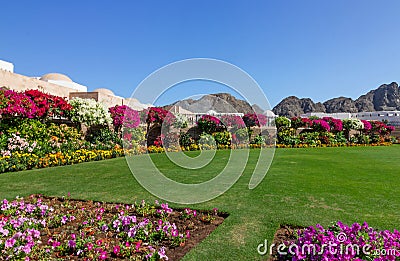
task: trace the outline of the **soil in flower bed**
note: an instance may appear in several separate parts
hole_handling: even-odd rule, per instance
[[[192,248],[205,238],[224,221],[228,214],[216,211],[198,211],[190,209],[171,209],[164,203],[147,204],[143,201],[133,204],[108,203],[41,196],[32,194],[29,198],[19,199],[0,205],[0,229],[9,228],[8,240],[17,239],[10,248],[11,241],[7,241],[7,237],[0,237],[0,260],[19,260],[29,256],[29,260],[56,259],[70,260],[179,260]],[[31,232],[22,225],[14,230],[5,224],[13,219],[18,219],[25,216],[27,211],[37,217],[44,217],[36,223],[46,220],[46,224],[35,228],[39,231],[37,237],[32,236],[35,242],[30,251],[23,252],[26,242],[24,237],[15,237],[15,233],[28,231],[29,235],[34,235],[35,231]],[[20,253],[19,258],[15,254],[18,246]],[[8,242],[8,251],[4,246],[4,242]],[[18,243],[20,238],[25,243]],[[48,209],[42,206],[47,205]],[[16,214],[12,207],[16,209]]]
[[[277,246],[272,249],[272,255],[269,256],[268,261],[276,261],[285,260],[283,259],[279,259],[277,253],[277,249],[276,247],[285,242],[295,241],[297,238],[297,231],[301,231],[305,229],[303,227],[287,225],[281,225],[279,229],[275,232],[273,242],[272,242],[275,246]],[[268,254],[270,250],[268,248]]]

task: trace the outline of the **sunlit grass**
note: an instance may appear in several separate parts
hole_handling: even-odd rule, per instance
[[[277,149],[271,168],[263,182],[254,190],[248,190],[248,184],[257,159],[257,150],[252,150],[250,159],[244,173],[238,181],[228,192],[213,200],[193,207],[200,209],[211,209],[215,207],[230,213],[225,222],[206,239],[186,256],[184,260],[262,260],[267,258],[258,255],[256,247],[266,239],[271,240],[275,231],[280,224],[312,225],[319,223],[326,225],[338,220],[348,223],[367,221],[371,226],[381,229],[396,229],[400,223],[400,196],[397,191],[400,183],[400,147],[395,145],[391,147],[323,148],[315,149]],[[62,196],[70,192],[73,198],[118,202],[130,202],[143,199],[153,200],[155,198],[141,187],[130,172],[124,158],[60,167],[5,174],[0,175],[0,197],[13,198],[18,195],[25,196],[34,193],[40,193],[51,196]],[[230,151],[219,151],[214,161],[202,170],[190,171],[172,165],[165,154],[150,155],[158,167],[167,177],[190,183],[198,183],[214,177],[224,167]],[[197,152],[186,152],[195,157]]]

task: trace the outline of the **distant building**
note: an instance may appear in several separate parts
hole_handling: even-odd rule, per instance
[[[14,73],[14,66],[12,63],[0,60],[0,87],[5,87],[17,91],[23,91],[31,89],[37,89],[46,93],[70,99],[75,97],[86,98],[90,98],[103,103],[108,107],[111,107],[117,105],[129,105],[136,110],[142,110],[153,105],[150,104],[143,104],[138,101],[139,100],[117,96],[110,90],[105,88],[98,88],[91,92],[88,92],[88,87],[75,82],[69,76],[59,73],[49,73],[39,77],[30,77]]]
[[[400,111],[377,111],[373,112],[363,112],[355,113],[353,118],[357,118],[363,120],[371,120],[386,121],[388,125],[396,126],[400,126]]]
[[[299,115],[302,117],[308,118],[314,116],[321,118],[326,117],[330,117],[338,119],[342,119],[356,118],[362,120],[369,120],[386,121],[388,125],[396,126],[400,126],[400,111],[377,111],[373,112],[369,112],[347,113],[333,113],[313,112]]]
[[[317,117],[321,118],[326,117],[331,117],[337,119],[346,119],[351,118],[353,117],[352,113],[333,113],[315,112],[308,112],[310,113],[301,114],[300,117],[306,118],[313,117]]]

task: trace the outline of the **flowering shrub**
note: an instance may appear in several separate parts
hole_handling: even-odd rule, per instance
[[[362,121],[358,119],[350,118],[352,119],[344,119],[343,122],[343,128],[348,131],[351,130],[360,130],[364,129],[364,126]]]
[[[44,93],[38,90],[28,90],[24,92],[24,93],[31,98],[31,99],[37,107],[36,117],[41,117],[64,116],[70,111],[71,111],[72,107],[64,98]]]
[[[122,126],[127,128],[129,129],[138,127],[140,123],[140,119],[139,112],[125,105],[117,105],[108,109],[111,115],[111,117],[113,121],[113,125],[115,130],[118,131],[120,130]]]
[[[179,113],[172,113],[168,111],[168,112],[164,119],[164,123],[166,127],[174,126],[176,128],[186,128],[188,125],[188,119],[183,115]]]
[[[291,123],[291,127],[296,128],[294,129],[303,128],[310,128],[312,126],[313,122],[312,120],[308,118],[297,117],[293,117],[290,119]]]
[[[263,114],[249,113],[250,114],[246,114],[243,116],[243,120],[246,126],[248,127],[259,126],[257,127],[265,126],[267,123],[267,117],[264,115]]]
[[[54,116],[65,116],[72,108],[64,98],[44,93],[38,90],[28,90],[24,92],[18,92],[11,90],[0,89],[0,114],[3,118],[6,117],[16,117],[14,116],[25,118],[42,118]]]
[[[172,114],[170,112],[160,107],[150,107],[146,112],[146,123],[149,124],[153,124],[157,123],[159,124],[163,124],[165,118],[168,114]]]
[[[21,152],[32,153],[35,148],[36,148],[37,144],[38,143],[34,142],[31,144],[23,138],[13,133],[12,137],[8,138],[7,148],[6,149],[8,150],[1,150],[2,157],[7,156],[12,156],[12,153],[16,151]]]
[[[384,123],[379,121],[371,121],[371,131],[372,133],[376,133],[380,135],[385,135],[389,134],[396,129],[392,126],[388,126]]]
[[[318,224],[314,227],[309,227],[303,230],[299,230],[297,239],[290,242],[286,242],[277,256],[286,260],[303,260],[307,261],[322,260],[339,260],[343,261],[352,260],[358,261],[365,260],[398,260],[400,255],[400,232],[396,230],[393,232],[387,230],[383,231],[379,231],[371,227],[365,222],[361,225],[357,223],[348,226],[339,221],[335,224],[326,228]]]
[[[363,122],[364,129],[362,129],[366,132],[370,131],[372,128],[372,126],[370,122],[365,120],[361,120],[362,124]]]
[[[343,123],[340,119],[336,119],[331,117],[323,117],[322,120],[327,121],[330,126],[330,130],[333,132],[339,132],[343,130]]]
[[[179,128],[186,128],[188,125],[188,121],[187,117],[179,113],[175,113],[174,116],[175,116],[174,127]]]
[[[209,115],[203,115],[197,122],[198,128],[199,126],[200,131],[210,134],[217,131],[222,127],[220,119],[217,118],[217,117]]]
[[[226,127],[230,127],[235,130],[243,128],[247,127],[246,126],[242,118],[242,117],[235,115],[223,115],[221,118],[221,120],[222,124]]]
[[[83,146],[83,142],[81,139],[81,135],[76,128],[68,126],[64,124],[58,124],[47,122],[43,122],[37,119],[5,119],[1,121],[0,129],[3,133],[2,138],[2,142],[0,142],[0,150],[7,153],[2,155],[10,155],[12,151],[16,149],[20,152],[31,152],[41,156],[50,153],[55,153],[56,151],[75,150]],[[24,141],[22,145],[28,143],[30,144],[31,149],[27,150],[23,149],[18,149],[16,142],[21,142]]]
[[[70,117],[73,122],[83,123],[88,126],[97,125],[108,125],[112,123],[111,115],[110,114],[103,104],[92,99],[88,99],[74,98],[70,102],[73,108],[70,113]]]
[[[395,128],[378,121],[368,121],[356,119],[344,119],[346,120],[335,119],[331,117],[325,117],[321,119],[310,119],[298,117],[294,117],[290,120],[285,117],[277,117],[276,122],[278,143],[283,146],[298,147],[341,146],[359,144],[363,144],[386,145],[393,141],[393,137],[388,136]],[[358,133],[350,132],[355,130],[361,131]],[[297,128],[306,128],[301,130]]]
[[[321,119],[316,119],[318,120],[313,120],[313,123],[312,128],[317,131],[328,132],[331,130],[330,126],[326,121]]]
[[[128,149],[132,148],[132,146],[144,145],[146,140],[146,136],[145,131],[141,128],[134,128],[132,129],[123,129],[122,138],[123,143],[123,147]]]
[[[16,92],[12,90],[8,90],[0,89],[0,114],[3,118],[6,117],[18,117],[33,118],[37,115],[38,109],[36,105],[29,96],[24,93]]]

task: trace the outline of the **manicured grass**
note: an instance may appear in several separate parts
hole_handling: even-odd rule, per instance
[[[306,226],[318,223],[329,225],[332,221],[341,220],[346,223],[367,221],[370,225],[379,229],[400,229],[400,196],[398,192],[400,183],[400,146],[395,145],[391,147],[367,147],[300,149],[277,149],[271,168],[264,180],[255,190],[249,190],[247,186],[255,164],[257,151],[252,149],[250,160],[244,174],[230,190],[221,196],[211,201],[193,206],[199,209],[211,209],[216,207],[231,214],[226,221],[206,239],[186,256],[184,260],[262,260],[267,258],[258,255],[256,247],[266,239],[271,240],[275,231],[280,224],[290,224]],[[13,198],[18,195],[23,196],[33,193],[40,193],[52,196],[62,196],[70,192],[73,198],[118,202],[131,202],[142,199],[153,200],[154,198],[139,185],[130,172],[124,158],[86,163],[77,165],[5,174],[0,175],[0,198]],[[197,171],[188,171],[172,165],[165,154],[155,154],[151,156],[159,167],[168,177],[188,183],[197,183],[213,177],[222,169],[229,155],[229,151],[219,151],[215,160],[205,168]]]

